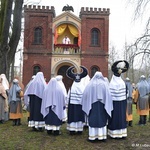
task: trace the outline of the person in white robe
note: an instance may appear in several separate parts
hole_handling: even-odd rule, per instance
[[[108,84],[104,78],[101,72],[97,71],[88,84],[83,93],[82,102],[82,109],[86,114],[88,117],[89,128],[89,132],[88,141],[93,142],[98,141],[96,140],[106,141],[107,137],[107,126],[108,118],[111,117],[111,113],[113,109],[111,94],[109,90]]]
[[[58,82],[62,88],[63,91],[65,96],[65,106],[64,113],[63,122],[64,124],[67,120],[67,91],[64,84],[62,80],[63,80],[63,76],[62,75],[58,75],[55,77]]]
[[[3,78],[2,78],[0,74],[0,123],[2,123],[2,125],[5,121],[5,106],[6,102],[4,101],[8,100],[5,88],[2,83]]]
[[[4,86],[7,96],[7,98],[5,102],[5,108],[4,121],[8,121],[9,119],[9,109],[8,102],[9,88],[9,83],[7,79],[5,74],[1,74],[2,82],[3,87]]]
[[[68,111],[67,130],[69,131],[70,135],[81,134],[82,134],[84,125],[85,125],[85,113],[83,112],[81,103],[83,92],[85,88],[85,86],[83,82],[80,80],[86,76],[88,72],[86,68],[82,66],[81,65],[82,71],[83,72],[74,74],[72,70],[75,68],[73,67],[68,68],[67,73],[66,73],[68,77],[74,80],[74,81],[69,91],[68,92]]]
[[[35,77],[32,81],[30,85],[29,85],[24,94],[24,99],[26,99],[27,98],[26,102],[28,102],[28,98],[29,96],[29,105],[30,113],[29,118],[28,127],[32,127],[33,131],[43,131],[43,129],[45,126],[45,122],[43,118],[43,115],[41,113],[41,108],[43,93],[46,86],[46,83],[44,77],[43,72],[38,72]]]
[[[119,139],[127,137],[127,126],[126,117],[127,101],[127,97],[126,86],[124,81],[121,76],[121,74],[127,71],[129,67],[129,63],[128,62],[124,60],[119,60],[121,61],[116,61],[112,66],[112,68],[111,68],[114,74],[113,75],[110,82],[109,86],[112,97],[113,103],[113,107],[112,116],[109,120],[108,125],[108,135],[112,138]]]
[[[63,91],[61,86],[56,79],[57,78],[51,78],[51,79],[48,84],[44,91],[43,95],[43,99],[41,108],[41,112],[44,118],[45,122],[45,129],[47,130],[47,134],[49,135],[52,134],[56,135],[60,135],[60,128],[62,124],[63,116],[64,118],[65,101],[66,96]]]
[[[28,113],[28,122],[29,120],[29,115],[30,109],[29,105],[30,97],[28,95],[24,95],[24,106],[26,109]],[[35,75],[33,75],[31,79],[26,86],[24,90],[24,94],[25,93],[27,89],[35,77]]]
[[[83,78],[82,78],[80,82],[82,83],[80,84],[83,84],[85,89],[86,85],[87,86],[90,81],[90,78],[88,74]],[[88,128],[88,118],[86,114],[85,115],[85,119],[84,128]]]

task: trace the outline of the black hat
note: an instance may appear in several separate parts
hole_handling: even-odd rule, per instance
[[[76,82],[80,82],[81,78],[84,78],[88,73],[87,67],[86,69],[84,66],[80,66],[81,69],[82,67],[82,72],[80,73],[75,73],[74,74],[73,69],[76,67],[72,66],[68,68],[66,72],[66,75],[70,78],[74,80]]]
[[[129,63],[127,61],[123,60],[118,60],[120,61],[117,61],[112,65],[111,70],[113,71],[114,75],[118,76],[122,75],[120,74],[126,72],[129,68]]]

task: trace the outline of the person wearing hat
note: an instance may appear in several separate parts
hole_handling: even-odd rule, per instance
[[[127,71],[129,67],[129,66],[128,62],[124,60],[119,60],[121,61],[116,61],[112,66],[111,68],[113,73],[113,75],[110,82],[109,86],[113,102],[113,106],[112,117],[109,119],[108,124],[108,134],[111,138],[115,138],[119,139],[127,137],[127,130],[126,115],[127,103],[126,86],[124,81],[121,76],[121,74]]]
[[[135,100],[136,104],[137,102],[137,112],[139,116],[139,121],[138,125],[146,125],[147,114],[148,116],[149,114],[149,85],[147,81],[145,76],[143,74],[140,78],[140,79],[136,86],[137,87],[135,95],[138,95],[136,99]]]
[[[129,78],[127,77],[125,80],[126,87],[127,91],[127,109],[126,114],[127,126],[133,127],[132,126],[132,122],[133,118],[132,111],[132,105],[133,101],[132,96],[133,88]]]
[[[68,115],[67,126],[67,130],[69,131],[70,135],[78,134],[82,134],[84,125],[85,125],[85,114],[83,110],[82,109],[81,101],[82,99],[83,92],[85,88],[85,84],[82,82],[81,81],[82,78],[86,77],[86,76],[88,72],[86,68],[82,66],[81,65],[82,71],[81,73],[74,73],[73,71],[74,67],[69,67],[66,73],[66,75],[70,78],[74,80],[74,81],[69,91],[68,92],[67,101],[68,99],[68,112],[67,117]]]

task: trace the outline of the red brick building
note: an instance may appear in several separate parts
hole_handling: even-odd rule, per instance
[[[75,67],[77,71],[80,71],[80,65],[85,66],[88,70],[90,78],[98,70],[102,72],[104,76],[108,76],[108,54],[109,32],[109,16],[110,12],[109,9],[93,8],[81,8],[79,17],[75,16],[71,11],[67,11],[63,12],[58,16],[55,15],[55,7],[33,6],[29,5],[24,7],[25,22],[24,35],[24,48],[23,57],[24,55],[23,64],[23,82],[25,86],[31,78],[33,74],[35,74],[39,71],[43,72],[46,79],[49,81],[51,77],[55,76],[59,74],[63,75],[63,80],[67,88],[68,89],[72,81],[69,80],[66,76],[66,69],[71,66]],[[62,41],[65,35],[69,36],[71,43],[69,44],[62,44]]]

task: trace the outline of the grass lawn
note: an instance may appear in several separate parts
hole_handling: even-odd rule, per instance
[[[67,130],[66,129],[66,124],[63,124],[61,128],[61,133],[63,133],[59,136],[52,136],[54,135],[48,136],[46,132],[47,131],[41,132],[36,132],[32,131],[32,129],[27,126],[27,114],[28,113],[24,112],[24,116],[22,119],[22,125],[20,126],[12,126],[12,122],[10,119],[9,121],[4,123],[5,124],[0,124],[0,150],[126,150],[124,149],[131,150],[146,150],[150,149],[150,123],[148,122],[147,121],[147,125],[143,126],[136,125],[138,122],[139,117],[136,113],[135,105],[133,105],[133,127],[128,127],[128,135],[126,139],[119,139],[121,140],[112,139],[108,138],[106,142],[101,142],[91,143],[87,141],[88,135],[88,129],[85,129],[82,135],[75,135],[71,136],[69,135]]]

